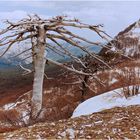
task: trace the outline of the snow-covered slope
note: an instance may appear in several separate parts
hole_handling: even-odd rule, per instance
[[[29,57],[31,53],[31,50],[28,50],[29,48],[31,47],[27,44],[16,44],[16,45],[9,49],[8,53],[7,51],[6,54],[1,58],[5,60],[4,61],[4,62],[12,65],[16,65],[20,63],[18,62],[27,63],[27,64],[31,63],[31,57]],[[3,46],[0,50],[0,54],[1,54],[6,50],[6,46]],[[23,52],[25,53],[18,56],[17,55]],[[27,50],[29,51],[27,51],[25,52],[24,51]],[[0,63],[1,61],[1,60],[0,58]]]
[[[140,20],[138,20],[138,21],[130,25],[122,31],[118,33],[112,41],[107,44],[111,46],[116,46],[111,49],[111,50],[115,50],[117,47],[117,50],[120,49],[118,50],[127,56],[136,58],[140,58]],[[107,52],[109,51],[105,48],[103,48],[100,52],[101,55],[110,55]],[[121,56],[120,58],[122,59]]]
[[[123,94],[122,89],[123,88],[121,88],[108,92],[105,93],[91,98],[85,101],[78,106],[75,110],[72,116],[73,117],[78,117],[78,116],[91,114],[95,112],[99,112],[106,109],[110,109],[114,107],[119,107],[133,105],[140,105],[140,94],[130,97],[126,99]],[[140,88],[139,91],[140,93]]]
[[[120,44],[120,47],[125,54],[125,55],[135,57],[133,56],[137,56],[140,55],[140,20],[138,20],[138,21],[131,25],[123,31],[119,33],[117,37],[115,37],[119,40]]]

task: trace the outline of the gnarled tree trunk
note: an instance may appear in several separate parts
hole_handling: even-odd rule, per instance
[[[35,58],[34,63],[34,73],[33,90],[31,104],[31,119],[36,119],[40,112],[42,107],[42,102],[43,86],[44,72],[46,60],[44,57],[45,51],[46,40],[45,42],[46,34],[46,32],[44,28],[44,26],[40,26],[38,30],[38,34],[37,45],[33,46],[35,47],[34,49],[35,53],[34,60]]]

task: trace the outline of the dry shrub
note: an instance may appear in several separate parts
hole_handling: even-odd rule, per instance
[[[17,129],[21,127],[20,122],[19,120],[20,116],[19,112],[15,109],[10,109],[12,110],[0,110],[0,133],[2,133],[12,131]]]
[[[140,72],[139,65],[140,67],[140,62],[136,61],[131,61],[127,62],[124,62],[117,65],[111,70],[107,70],[103,71],[97,73],[97,77],[104,83],[104,86],[96,81],[97,80],[92,80],[91,84],[89,85],[93,88],[92,89],[96,91],[96,93],[93,93],[97,95],[99,94],[113,90],[117,88],[125,87],[128,86],[133,85],[140,84]],[[116,81],[112,83],[112,79],[116,79]],[[94,86],[93,84],[94,82]]]
[[[21,127],[17,126],[12,126],[8,127],[4,126],[6,127],[1,127],[0,129],[0,133],[3,133],[13,131],[18,129],[19,128]]]
[[[8,110],[0,110],[0,120],[1,122],[5,122],[13,125],[19,125],[20,116],[19,112],[15,109],[12,109]]]

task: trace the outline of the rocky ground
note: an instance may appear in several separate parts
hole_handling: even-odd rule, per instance
[[[39,123],[32,126],[26,127],[12,132],[0,134],[0,139],[42,139],[46,138],[53,139],[136,139],[140,139],[140,126],[139,124],[140,120],[140,116],[139,114],[140,110],[140,106],[130,106],[128,107],[118,107],[100,112],[98,113],[94,113],[91,115],[78,117],[76,118],[71,118],[67,120],[61,120],[56,122],[46,123],[48,122],[43,123]]]

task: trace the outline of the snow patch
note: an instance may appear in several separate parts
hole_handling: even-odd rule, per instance
[[[14,108],[18,105],[24,103],[26,101],[23,99],[20,101],[15,102],[17,103],[11,103],[5,104],[2,108],[5,110],[13,109]]]
[[[70,139],[74,139],[75,137],[74,133],[74,129],[72,128],[67,128],[66,130],[59,134],[60,136],[65,138],[67,135],[68,134]]]
[[[4,110],[8,110],[14,108],[16,106],[15,103],[8,103],[10,104],[5,104],[3,107]]]
[[[73,113],[72,118],[77,117],[82,115],[86,115],[91,114],[95,112],[99,112],[106,109],[110,109],[114,107],[119,107],[133,105],[140,105],[140,94],[136,95],[132,97],[130,97],[126,99],[124,96],[123,91],[122,93],[122,88],[118,89],[108,92],[105,93],[91,98],[82,103],[77,107]]]
[[[116,78],[113,78],[110,82],[109,84],[111,85],[118,81]]]

